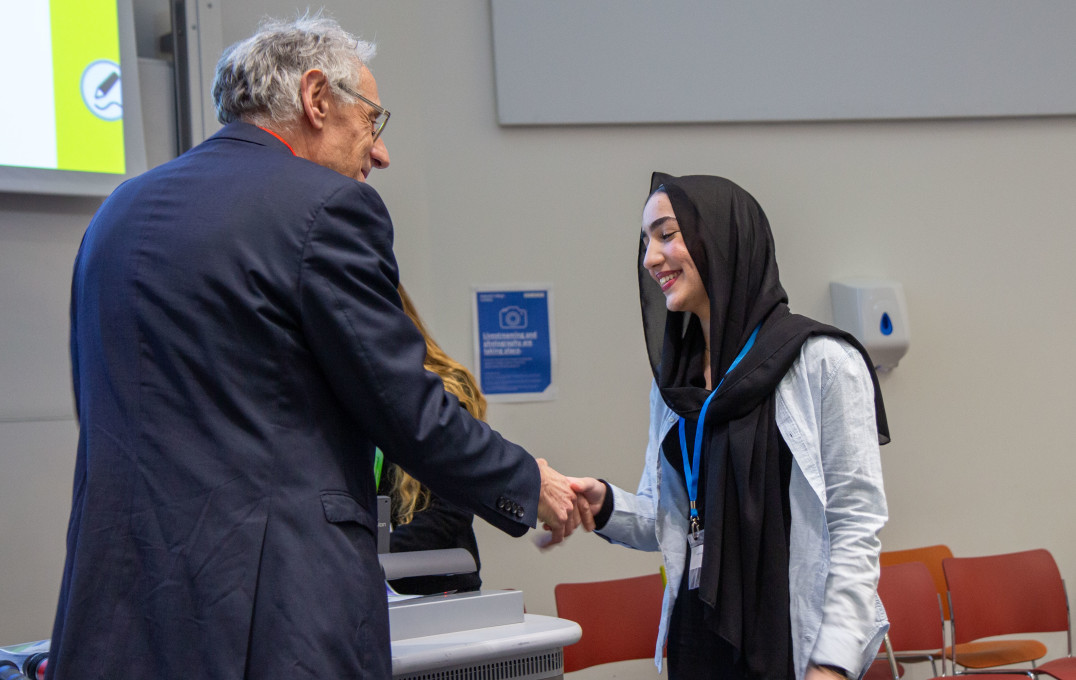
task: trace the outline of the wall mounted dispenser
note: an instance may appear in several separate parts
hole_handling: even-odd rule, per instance
[[[903,287],[900,283],[888,280],[863,278],[854,278],[831,282],[830,291],[835,326],[851,333],[864,345],[878,370],[887,371],[895,367],[908,350],[910,338]]]

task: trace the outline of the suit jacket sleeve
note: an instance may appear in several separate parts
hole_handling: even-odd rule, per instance
[[[324,371],[327,381],[358,424],[391,459],[444,498],[476,514],[511,535],[521,535],[536,524],[540,477],[536,461],[522,448],[506,440],[465,411],[454,397],[445,392],[440,378],[424,369],[425,340],[403,311],[396,289],[399,274],[392,250],[392,226],[384,204],[374,190],[364,183],[348,182],[315,209],[304,250],[300,283],[302,330]]]

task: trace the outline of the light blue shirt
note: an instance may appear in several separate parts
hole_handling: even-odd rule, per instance
[[[863,674],[879,648],[889,624],[877,594],[880,544],[878,534],[888,517],[882,481],[872,379],[857,350],[846,342],[826,335],[808,339],[776,390],[776,422],[794,460],[789,488],[791,515],[789,575],[791,631],[796,679],[803,680],[809,663],[833,665],[846,669],[854,678]],[[667,578],[654,661],[660,670],[669,621],[685,565],[688,524],[688,502],[684,479],[666,461],[660,445],[679,418],[663,401],[655,384],[650,394],[651,418],[645,467],[635,495],[612,485],[614,510],[600,534],[614,542],[641,550],[662,551]]]

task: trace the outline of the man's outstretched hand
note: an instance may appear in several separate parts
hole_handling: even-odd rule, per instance
[[[544,527],[551,532],[551,538],[545,545],[553,545],[562,541],[575,530],[582,521],[576,492],[572,489],[569,479],[549,466],[546,459],[537,459],[541,476],[541,483],[538,516]],[[593,528],[592,520],[589,527],[585,527],[588,531]]]

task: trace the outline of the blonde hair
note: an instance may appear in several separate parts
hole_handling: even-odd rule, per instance
[[[449,356],[433,339],[418,314],[412,301],[401,283],[398,287],[404,310],[422,334],[426,343],[426,357],[424,363],[426,369],[439,375],[446,391],[456,397],[471,415],[480,420],[485,420],[487,403],[471,373],[461,364]],[[430,491],[416,479],[397,466],[393,466],[393,486],[391,492],[396,524],[408,524],[415,514],[427,508],[430,502]]]

